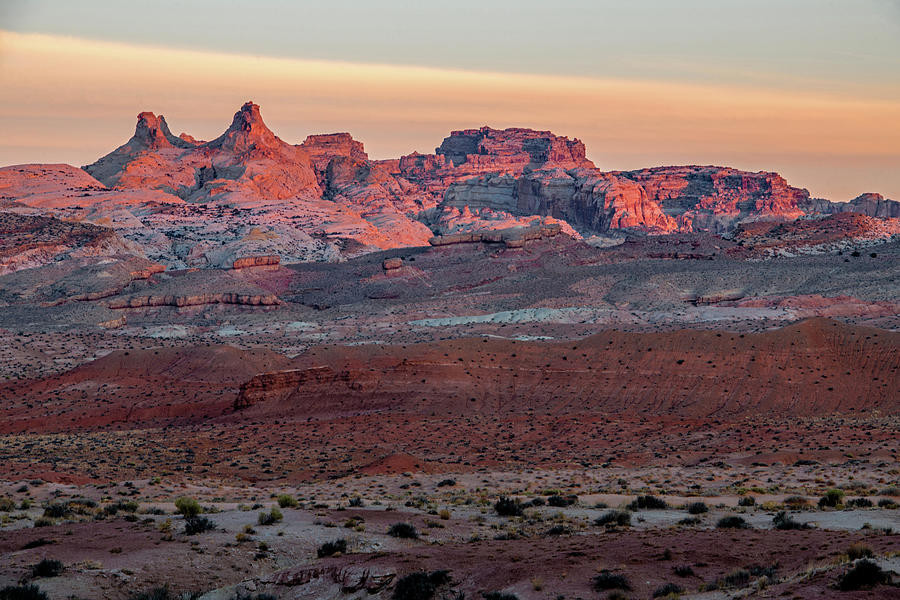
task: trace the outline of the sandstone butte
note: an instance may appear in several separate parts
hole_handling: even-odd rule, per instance
[[[811,197],[806,190],[792,187],[778,173],[745,171],[719,166],[667,166],[628,171],[602,171],[587,159],[582,141],[521,127],[499,130],[488,127],[452,131],[431,154],[410,153],[397,159],[373,160],[349,133],[310,135],[296,146],[280,139],[265,125],[258,105],[249,101],[236,112],[230,125],[218,138],[202,142],[187,134],[172,135],[164,116],[141,111],[133,136],[124,144],[81,170],[67,165],[20,165],[0,168],[0,205],[25,206],[46,216],[110,228],[117,234],[116,245],[128,245],[127,252],[171,268],[205,267],[234,268],[265,264],[340,260],[372,251],[451,242],[457,234],[481,236],[488,231],[555,226],[572,237],[618,234],[712,233],[726,235],[757,221],[781,223],[851,211],[880,221],[900,217],[900,203],[869,192],[845,204]],[[861,223],[847,222],[856,233]]]

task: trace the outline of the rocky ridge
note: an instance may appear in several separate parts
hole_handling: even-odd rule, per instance
[[[596,235],[698,233],[728,234],[744,224],[756,221],[788,222],[809,215],[857,212],[880,220],[900,216],[900,203],[867,193],[846,204],[811,198],[806,190],[792,187],[779,174],[710,166],[658,167],[625,172],[603,172],[587,159],[582,141],[524,128],[495,129],[488,127],[452,131],[431,154],[412,153],[393,160],[371,160],[360,142],[347,133],[310,135],[298,146],[282,141],[265,125],[258,105],[248,101],[236,112],[229,127],[218,137],[204,143],[187,134],[172,135],[164,116],[140,112],[132,138],[82,171],[66,165],[24,165],[0,169],[0,203],[8,207],[26,205],[32,213],[108,226],[137,247],[136,252],[171,268],[201,267],[232,268],[279,262],[335,261],[377,250],[426,245],[431,237],[500,229],[556,225],[569,236],[590,238]]]

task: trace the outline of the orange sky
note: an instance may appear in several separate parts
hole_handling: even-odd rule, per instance
[[[308,134],[347,130],[363,142],[372,158],[396,157],[414,150],[430,153],[450,130],[489,124],[494,127],[527,126],[583,139],[590,157],[603,169],[624,169],[663,164],[724,164],[752,170],[778,170],[793,184],[810,189],[813,195],[844,201],[864,191],[876,191],[900,200],[900,101],[736,85],[684,84],[666,81],[474,72],[441,68],[368,64],[265,57],[150,47],[37,34],[2,32],[0,36],[0,164],[43,162],[89,163],[130,138],[137,112],[147,109],[165,115],[175,134],[184,131],[205,140],[216,136],[230,123],[231,115],[247,99],[259,103],[269,126],[286,141],[298,144]]]

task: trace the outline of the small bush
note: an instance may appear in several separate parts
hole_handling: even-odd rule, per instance
[[[880,508],[891,509],[895,509],[900,507],[900,504],[899,504],[891,499],[884,498],[879,500],[877,504]]]
[[[738,506],[745,507],[751,507],[756,505],[756,501],[755,497],[751,496],[745,496],[740,498],[738,502]]]
[[[503,496],[502,495],[494,505],[494,508],[498,515],[510,517],[511,516],[519,516],[523,515],[523,505],[516,499]]]
[[[652,495],[644,495],[642,496],[638,496],[628,507],[631,511],[646,509],[665,509],[669,507],[666,502]]]
[[[795,520],[784,511],[780,511],[773,518],[773,525],[775,529],[782,530],[796,530],[809,529],[810,527],[808,524],[799,522]]]
[[[355,496],[349,500],[349,506],[352,507],[362,507],[364,506],[364,502],[361,496]]]
[[[63,563],[59,560],[43,558],[40,562],[32,566],[32,578],[47,578],[59,576],[63,572],[64,568]]]
[[[601,570],[593,579],[593,586],[594,590],[599,591],[618,589],[619,590],[630,590],[631,586],[626,576],[624,575],[607,570]]]
[[[63,518],[71,515],[72,511],[68,505],[60,503],[48,503],[44,508],[43,516],[48,518],[57,519]]]
[[[129,600],[182,600],[183,596],[170,591],[167,585],[163,587],[157,587],[132,595]]]
[[[693,526],[701,524],[701,519],[698,517],[688,517],[678,521],[677,524],[683,526]]]
[[[744,529],[749,529],[750,525],[741,517],[737,516],[727,516],[720,519],[717,523],[716,527],[719,528]]]
[[[13,499],[6,497],[0,497],[0,512],[12,512],[15,508],[15,502]]]
[[[277,502],[280,508],[295,508],[298,506],[298,502],[294,496],[287,494],[280,494],[277,498]]]
[[[672,596],[676,596],[680,594],[684,591],[681,587],[675,584],[670,582],[663,585],[655,590],[652,594],[654,598]]]
[[[519,600],[515,594],[494,591],[492,592],[483,592],[482,597],[486,600]]]
[[[673,570],[674,574],[679,577],[691,577],[696,575],[690,565],[680,565],[674,567]]]
[[[43,516],[38,518],[34,521],[34,528],[41,527],[51,526],[55,525],[55,521],[51,518]]]
[[[438,588],[449,583],[450,579],[449,572],[445,570],[438,570],[430,573],[424,572],[417,572],[411,573],[399,579],[395,587],[393,595],[393,600],[431,600],[435,595]]]
[[[345,539],[339,539],[333,542],[326,542],[319,547],[317,551],[317,557],[320,558],[331,556],[338,553],[344,554],[347,550],[347,543]]]
[[[785,498],[783,503],[787,506],[795,509],[804,507],[809,506],[810,502],[807,498],[800,496],[792,496]]]
[[[689,514],[695,515],[700,514],[707,513],[709,510],[708,506],[703,502],[695,502],[690,504],[686,507]]]
[[[567,507],[577,503],[578,497],[574,495],[565,496],[559,495],[552,495],[547,498],[547,504],[552,507]]]
[[[195,535],[216,529],[216,524],[208,518],[199,516],[185,517],[185,535]]]
[[[544,533],[548,536],[566,535],[572,532],[566,525],[559,524],[552,527]]]
[[[873,502],[867,498],[855,498],[847,501],[846,506],[850,508],[870,508],[873,506]]]
[[[610,510],[594,520],[595,525],[602,526],[606,526],[613,525],[626,527],[631,525],[631,513],[627,511]]]
[[[751,574],[747,569],[737,569],[730,572],[723,577],[722,584],[726,587],[744,587],[750,582]]]
[[[418,539],[419,536],[416,528],[411,524],[403,522],[392,524],[387,532],[390,536],[403,539]]]
[[[0,600],[47,600],[48,596],[35,585],[31,584],[28,585],[0,587]]]
[[[283,520],[283,515],[278,508],[273,507],[269,512],[263,511],[258,514],[258,525],[265,526],[272,525]]]
[[[437,487],[442,487],[455,486],[456,484],[456,480],[454,479],[444,479],[437,484]]]
[[[861,543],[855,543],[850,546],[847,551],[848,557],[852,560],[857,560],[863,558],[872,558],[874,554],[873,550],[868,546]]]
[[[842,505],[844,496],[845,494],[843,490],[836,489],[832,489],[827,491],[825,495],[819,500],[818,504],[820,508],[831,507],[837,507]]]
[[[856,562],[852,568],[842,576],[837,587],[843,591],[867,589],[889,581],[889,575],[883,571],[877,564],[870,560],[864,559]]]
[[[201,507],[198,501],[192,498],[186,497],[180,497],[175,500],[175,505],[177,512],[184,516],[185,518],[199,515],[201,511]]]

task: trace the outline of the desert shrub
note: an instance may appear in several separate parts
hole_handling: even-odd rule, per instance
[[[201,507],[198,501],[195,499],[187,497],[180,497],[175,500],[175,506],[178,513],[182,514],[185,518],[196,516],[201,513]]]
[[[855,543],[848,547],[847,554],[851,560],[855,560],[863,558],[870,558],[874,556],[873,550],[867,545],[860,543]]]
[[[643,495],[638,497],[627,506],[632,511],[636,510],[649,509],[666,509],[668,506],[665,501],[652,495]]]
[[[417,529],[411,523],[400,522],[392,525],[387,532],[389,536],[405,539],[418,539],[418,534]]]
[[[684,591],[681,587],[673,583],[669,582],[658,588],[654,591],[652,595],[654,598],[672,596],[676,596],[680,594]]]
[[[612,510],[603,514],[594,521],[595,525],[602,526],[612,525],[623,526],[631,526],[631,513],[627,511]]]
[[[710,510],[704,502],[695,502],[687,505],[687,513],[694,515],[706,513]]]
[[[693,526],[701,524],[701,519],[698,517],[688,517],[678,521],[677,524],[683,526]]]
[[[338,553],[346,553],[347,549],[347,543],[345,539],[339,539],[332,542],[326,542],[319,547],[317,551],[317,557],[320,558],[331,556]]]
[[[890,486],[880,490],[879,494],[883,496],[900,496],[900,487],[894,486]]]
[[[258,514],[258,525],[265,526],[272,525],[283,520],[283,515],[278,508],[273,507],[269,512],[263,511]]]
[[[30,549],[46,545],[54,544],[56,541],[45,538],[39,538],[26,543],[22,548],[23,550]]]
[[[486,600],[519,600],[515,594],[514,594],[495,591],[491,592],[483,592],[482,597]]]
[[[690,565],[681,565],[673,567],[674,574],[679,577],[688,577],[695,576],[695,573]]]
[[[741,517],[733,515],[721,518],[717,523],[716,527],[720,528],[747,529],[751,526]]]
[[[354,507],[362,507],[364,506],[364,502],[361,496],[353,496],[349,501],[349,506]]]
[[[295,508],[298,506],[298,502],[294,496],[287,494],[280,494],[277,498],[277,502],[280,508]]]
[[[0,512],[12,512],[15,508],[15,502],[13,499],[6,497],[0,497]]]
[[[820,498],[818,505],[820,508],[831,507],[837,507],[842,504],[844,496],[844,491],[839,489],[829,489],[823,497]]]
[[[873,506],[873,502],[867,498],[854,498],[846,502],[846,507],[857,508],[870,508]]]
[[[53,526],[56,522],[51,518],[43,516],[38,518],[34,521],[34,528],[40,527]]]
[[[139,507],[139,503],[133,500],[123,501],[125,500],[120,500],[115,503],[104,506],[103,511],[104,514],[110,516],[118,514],[119,511],[130,513],[135,513]]]
[[[722,579],[722,584],[726,587],[741,587],[745,586],[750,582],[751,574],[747,569],[736,569],[725,575]]]
[[[809,529],[810,527],[808,524],[799,522],[795,520],[786,513],[786,511],[780,511],[773,518],[773,525],[775,529],[782,530],[794,530]]]
[[[804,497],[800,496],[789,496],[784,499],[783,503],[787,506],[793,508],[800,508],[808,506],[810,503],[808,499]]]
[[[168,586],[149,589],[132,595],[129,600],[182,600],[183,596],[175,593],[169,590]]]
[[[878,501],[877,505],[881,508],[890,509],[894,509],[900,507],[900,504],[892,500],[887,498],[883,498]]]
[[[544,506],[547,502],[543,498],[539,497],[535,497],[530,501],[530,505],[536,507],[540,506]]]
[[[61,574],[64,569],[63,563],[58,560],[44,558],[36,564],[32,566],[32,577],[37,578],[44,578],[55,577]]]
[[[774,578],[779,568],[779,564],[776,563],[771,565],[754,565],[747,567],[747,569],[752,577],[761,577]]]
[[[601,570],[593,579],[592,583],[594,590],[599,591],[618,589],[621,590],[631,590],[630,583],[625,575],[606,570]]]
[[[840,578],[838,585],[839,589],[843,591],[857,590],[870,588],[881,583],[887,583],[889,580],[889,575],[883,571],[875,562],[867,559],[863,559],[856,562],[852,568]]]
[[[564,535],[568,534],[572,531],[566,526],[561,524],[557,524],[545,532],[545,535],[549,536]]]
[[[7,586],[0,589],[0,600],[47,600],[48,596],[35,585],[29,583],[28,585],[12,586]]]
[[[456,480],[454,479],[444,479],[437,484],[437,487],[442,487],[455,486],[456,484]]]
[[[393,600],[431,600],[435,595],[438,588],[450,582],[449,572],[445,570],[438,570],[430,573],[424,572],[417,572],[411,573],[399,579],[395,587],[393,595]]]
[[[206,517],[197,516],[185,517],[185,535],[195,535],[216,529],[216,524]]]
[[[751,496],[743,496],[738,501],[738,506],[745,507],[751,507],[756,505],[756,501],[755,497]]]
[[[570,506],[576,503],[578,499],[578,497],[574,495],[565,496],[559,495],[552,495],[547,498],[547,504],[552,507],[565,507]]]
[[[519,516],[523,515],[523,505],[516,499],[503,496],[502,495],[494,505],[494,508],[498,515],[503,516]]]
[[[70,507],[66,504],[58,503],[49,503],[44,506],[43,516],[48,518],[57,519],[63,518],[72,514]]]

